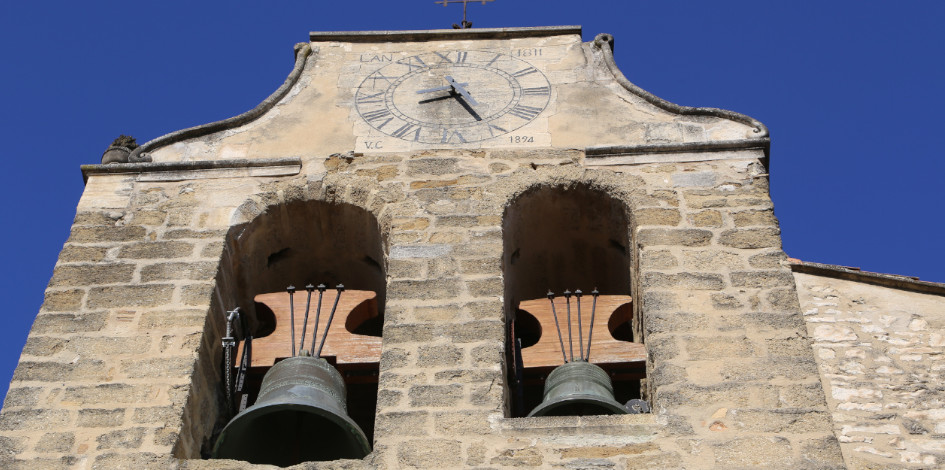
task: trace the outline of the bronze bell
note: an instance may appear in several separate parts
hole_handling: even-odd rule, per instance
[[[257,402],[239,414],[228,423],[217,440],[212,453],[213,458],[244,460],[251,463],[288,466],[303,462],[342,459],[361,459],[372,450],[364,433],[347,414],[345,385],[341,374],[323,359],[310,356],[296,356],[279,361],[264,376]]]
[[[582,360],[565,363],[555,368],[548,376],[545,382],[543,399],[542,403],[530,412],[527,416],[571,416],[627,414],[627,409],[614,399],[613,388],[610,378],[604,370],[598,366]]]

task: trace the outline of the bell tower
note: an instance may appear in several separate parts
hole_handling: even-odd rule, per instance
[[[585,43],[579,26],[412,31],[316,32],[295,48],[295,63],[285,83],[257,107],[233,118],[178,131],[139,145],[121,138],[99,164],[82,166],[87,185],[0,415],[0,460],[5,468],[253,468],[254,463],[285,466],[314,461],[308,468],[398,468],[540,467],[693,468],[843,468],[843,464],[768,191],[769,136],[764,124],[736,112],[671,104],[631,84],[613,61],[614,38],[604,33]]]

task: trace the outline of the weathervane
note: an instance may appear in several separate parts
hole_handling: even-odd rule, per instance
[[[463,19],[461,25],[455,24],[452,25],[454,29],[462,29],[471,28],[472,22],[467,20],[467,4],[471,1],[476,2],[480,2],[484,5],[489,2],[493,2],[495,0],[438,0],[433,3],[437,4],[441,4],[445,7],[450,4],[457,3],[463,3]]]

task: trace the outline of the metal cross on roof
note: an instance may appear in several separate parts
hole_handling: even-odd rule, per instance
[[[471,28],[472,22],[467,20],[467,4],[470,2],[480,2],[484,5],[487,3],[495,1],[493,0],[438,0],[433,3],[437,4],[441,4],[445,7],[450,4],[459,3],[463,3],[463,19],[461,25],[455,24],[452,25],[454,29],[462,29]]]

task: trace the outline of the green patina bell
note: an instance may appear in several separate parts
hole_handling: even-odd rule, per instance
[[[264,376],[257,402],[233,418],[222,431],[214,447],[213,458],[241,460],[256,464],[287,466],[303,462],[349,458],[360,460],[372,450],[364,433],[347,414],[345,385],[341,374],[323,359],[309,356],[298,356],[285,359],[274,365]]]
[[[627,414],[627,409],[614,399],[613,388],[610,378],[603,369],[585,361],[573,361],[557,367],[549,374],[545,382],[543,402],[529,413],[528,417],[549,416],[571,416]]]

